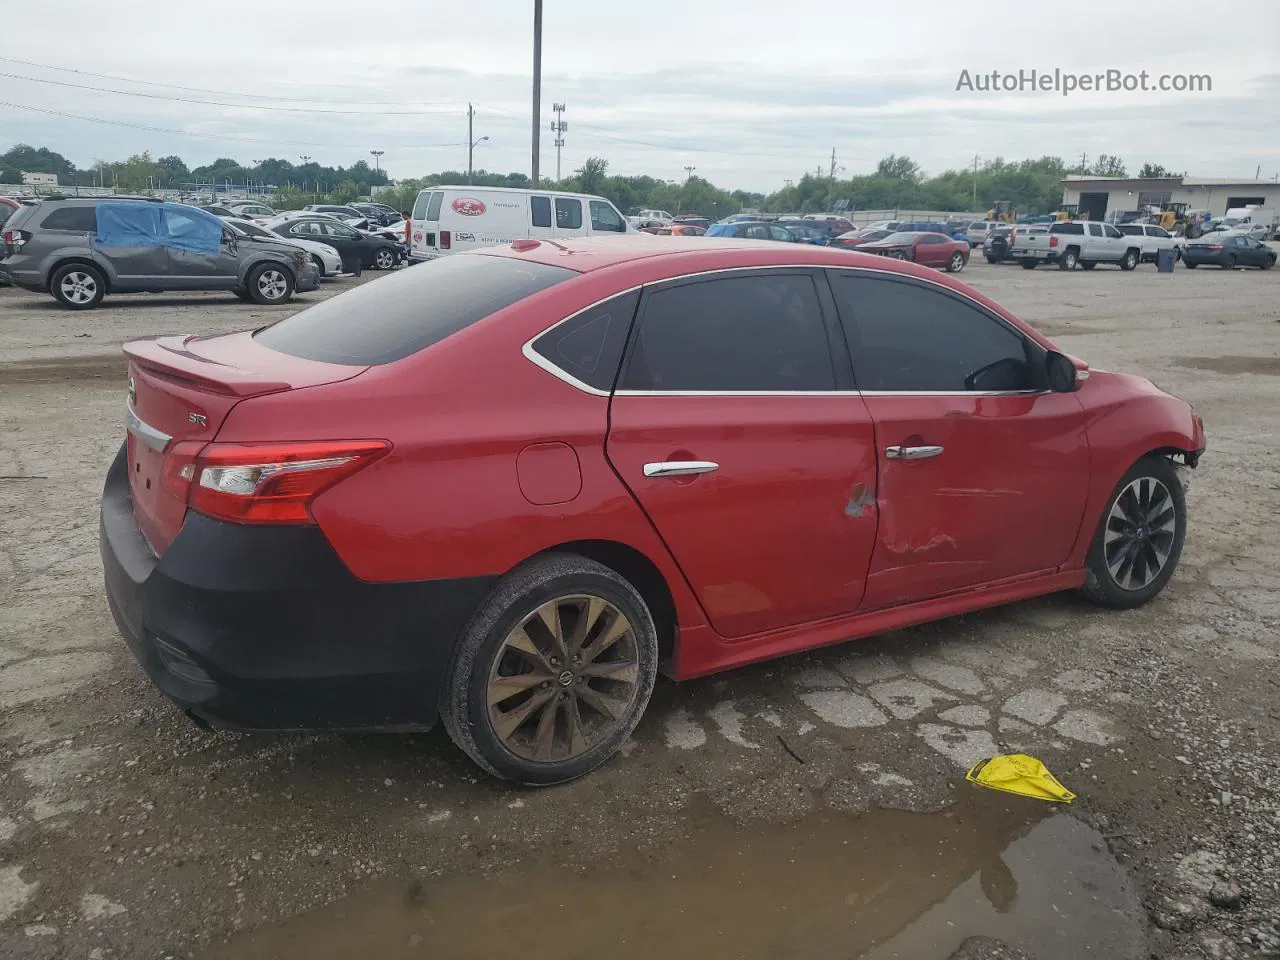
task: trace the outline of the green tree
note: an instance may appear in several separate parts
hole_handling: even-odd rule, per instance
[[[886,178],[914,184],[920,182],[922,175],[919,165],[906,156],[892,154],[878,161],[877,173]]]
[[[23,184],[22,171],[15,166],[12,166],[10,161],[6,160],[0,160],[0,184]]]
[[[1092,174],[1101,177],[1123,177],[1127,176],[1125,165],[1120,157],[1107,154],[1100,154],[1092,167]]]
[[[574,172],[575,178],[582,192],[593,194],[601,194],[604,190],[607,177],[608,161],[602,158],[592,156],[588,158],[579,169]]]

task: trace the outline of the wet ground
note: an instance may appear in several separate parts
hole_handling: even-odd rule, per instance
[[[50,310],[40,297],[0,290],[0,957],[45,959],[186,957],[467,956],[466,949],[570,957],[579,944],[613,943],[585,955],[717,955],[710,938],[731,937],[722,955],[1011,958],[1068,956],[1241,958],[1280,953],[1280,375],[1280,272],[1029,271],[972,263],[964,277],[1097,366],[1139,372],[1194,402],[1208,424],[1210,448],[1190,491],[1191,528],[1179,573],[1159,601],[1130,614],[1105,613],[1066,596],[1024,603],[676,686],[664,680],[625,754],[587,779],[532,793],[492,782],[469,765],[440,732],[416,736],[257,736],[198,732],[150,687],[116,635],[102,597],[95,515],[103,470],[120,443],[123,365],[114,357],[120,340],[149,333],[232,330],[264,323],[263,310],[218,297],[130,298],[85,315]],[[1010,749],[1038,755],[1079,799],[1066,809],[980,791],[962,781],[968,763]]]

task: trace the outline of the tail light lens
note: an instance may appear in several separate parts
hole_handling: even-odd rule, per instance
[[[1218,251],[1222,249],[1222,244],[1211,244],[1206,248],[1211,251]]]
[[[6,230],[0,237],[6,250],[12,252],[16,252],[20,251],[30,235],[20,230]]]
[[[1056,235],[1051,235],[1049,238],[1049,247],[1054,248],[1058,247],[1059,241],[1059,237]]]
[[[244,444],[191,442],[178,443],[167,453],[161,480],[173,495],[185,500],[190,508],[212,517],[238,523],[311,524],[310,503],[322,492],[388,453],[391,444],[380,440]]]
[[[451,232],[446,230],[441,230],[438,235],[439,239],[439,249],[451,249]]]

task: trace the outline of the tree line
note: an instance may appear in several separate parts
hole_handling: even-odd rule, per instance
[[[562,181],[544,183],[544,187],[605,196],[628,215],[647,208],[718,219],[746,208],[768,213],[816,213],[836,210],[897,209],[983,211],[999,200],[1009,200],[1019,213],[1045,213],[1056,210],[1061,200],[1061,180],[1068,174],[1126,177],[1125,163],[1118,157],[1101,153],[1092,163],[1073,163],[1051,156],[1013,161],[997,158],[930,176],[910,157],[893,154],[879,161],[874,171],[842,179],[807,173],[771,193],[724,189],[694,175],[681,182],[648,176],[610,174],[608,159],[592,156]],[[419,190],[439,183],[467,183],[466,171],[448,170],[391,185],[386,174],[361,160],[349,167],[331,167],[300,157],[300,163],[272,158],[246,165],[228,157],[190,169],[178,155],[153,159],[146,151],[114,164],[101,160],[85,171],[50,149],[19,144],[0,156],[0,182],[21,182],[21,172],[56,173],[62,185],[116,185],[129,192],[179,188],[189,183],[274,186],[273,204],[285,209],[311,202],[346,203],[376,191],[378,199],[404,211],[410,209]],[[471,177],[476,186],[530,187],[527,174],[479,171]],[[1157,163],[1143,163],[1138,177],[1180,176]]]

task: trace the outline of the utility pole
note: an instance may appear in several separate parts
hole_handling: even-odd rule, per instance
[[[686,171],[686,183],[688,182],[696,168],[696,166],[692,165],[686,165],[682,168]]]
[[[836,152],[836,148],[833,146],[830,163],[830,179],[833,183],[835,179],[837,165]]]
[[[561,150],[565,142],[563,136],[564,132],[567,128],[567,124],[562,120],[565,109],[565,103],[553,103],[553,111],[557,114],[557,119],[551,122],[550,129],[555,135],[554,144],[556,148],[556,181],[561,180]]]
[[[474,110],[472,105],[469,101],[468,106],[468,132],[467,136],[468,144],[468,185],[471,185],[473,181],[473,150],[474,146],[473,127]]]
[[[537,188],[539,183],[541,119],[540,114],[542,39],[543,0],[534,0],[534,50],[532,104],[532,149],[531,182],[533,187]]]
[[[1081,175],[1087,175],[1087,154],[1082,151],[1081,160]]]
[[[977,204],[976,197],[978,170],[979,155],[975,154],[973,161],[973,185],[972,205],[971,210],[977,211]]]
[[[1255,180],[1259,180],[1261,177],[1261,166],[1259,163],[1256,168],[1255,175]]]

